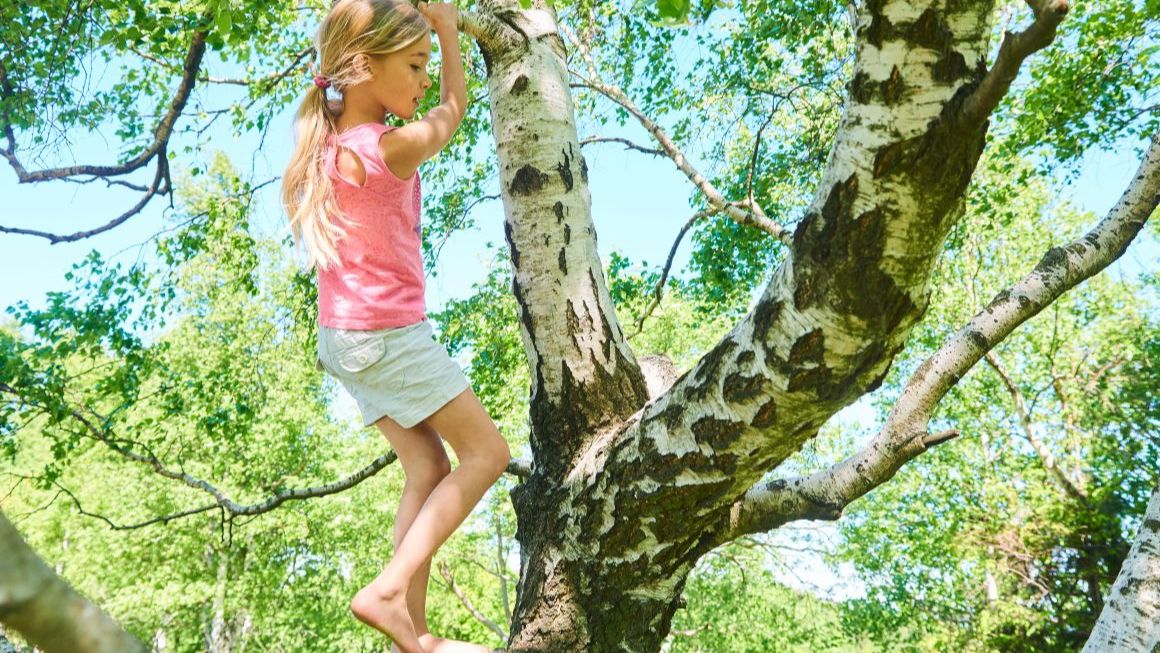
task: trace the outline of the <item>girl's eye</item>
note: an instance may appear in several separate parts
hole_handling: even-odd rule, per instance
[[[418,66],[414,65],[411,66],[415,71],[419,71],[420,69]]]

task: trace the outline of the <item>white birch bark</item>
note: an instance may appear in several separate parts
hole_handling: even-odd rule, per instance
[[[1153,494],[1144,516],[1136,539],[1105,601],[1104,607],[1082,653],[1154,653],[1160,649],[1160,488]]]

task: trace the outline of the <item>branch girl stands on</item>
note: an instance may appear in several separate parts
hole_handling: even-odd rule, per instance
[[[283,199],[296,243],[303,244],[311,265],[318,268],[318,354],[320,366],[340,381],[357,402],[365,426],[376,425],[399,456],[406,480],[394,522],[394,556],[383,571],[353,597],[350,607],[356,618],[387,635],[403,653],[489,650],[484,647],[433,637],[426,626],[425,603],[431,556],[465,518],[510,462],[509,448],[459,368],[435,339],[425,315],[423,262],[420,253],[420,165],[449,143],[466,110],[466,90],[457,33],[457,11],[452,4],[419,2],[416,8],[405,0],[338,0],[320,25],[316,38],[318,72],[297,113],[295,150],[283,178]],[[421,119],[396,128],[384,124],[388,113],[409,121],[431,83],[425,67],[432,49],[431,30],[437,34],[442,51],[441,102]],[[452,472],[442,439],[453,447],[460,465]],[[341,102],[327,102],[328,87],[341,94]]]

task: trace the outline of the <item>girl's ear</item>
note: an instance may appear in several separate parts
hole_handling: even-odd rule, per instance
[[[373,72],[370,63],[370,59],[366,53],[358,53],[352,59],[351,65],[355,78],[360,80],[373,79]]]

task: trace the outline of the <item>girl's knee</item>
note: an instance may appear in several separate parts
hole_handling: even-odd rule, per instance
[[[409,469],[405,468],[406,483],[429,491],[441,482],[451,471],[451,464],[449,458],[444,454],[440,456],[433,456],[425,460],[420,464],[413,464]]]
[[[510,462],[511,458],[510,450],[508,444],[497,431],[490,440],[487,447],[487,451],[485,455],[487,464],[497,478],[503,474]]]
[[[464,464],[471,464],[475,469],[485,470],[496,478],[502,474],[510,462],[510,451],[506,442],[496,429],[492,428],[479,434],[477,438],[466,451],[460,452],[460,461]]]

